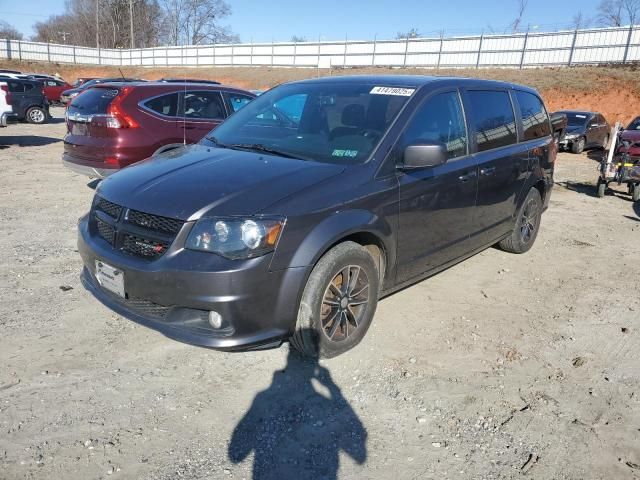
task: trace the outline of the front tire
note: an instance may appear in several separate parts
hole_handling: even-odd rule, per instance
[[[306,356],[313,357],[330,358],[341,354],[356,346],[362,339],[368,330],[376,310],[379,292],[379,273],[374,259],[367,249],[354,242],[344,242],[329,250],[317,263],[308,279],[300,302],[295,330],[290,340],[293,347]]]
[[[26,113],[25,117],[28,122],[34,124],[44,124],[47,119],[47,115],[44,109],[40,107],[35,106],[29,108]]]
[[[608,144],[609,146],[609,135],[606,135],[603,141],[602,148],[603,150],[607,150]]]
[[[499,247],[503,250],[512,253],[520,254],[528,251],[533,245],[537,237],[541,221],[542,207],[542,198],[539,191],[535,188],[531,188],[517,214],[513,231],[510,236],[499,242]]]
[[[578,154],[582,153],[585,147],[585,137],[581,137],[572,142],[571,149],[572,153],[577,154]]]
[[[632,196],[632,198],[633,202],[637,202],[640,201],[640,184],[638,183],[637,183],[633,185]]]
[[[605,195],[607,184],[600,178],[598,179],[597,188],[597,197],[600,198],[604,197]]]

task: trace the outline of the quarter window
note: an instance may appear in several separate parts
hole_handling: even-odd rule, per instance
[[[402,145],[406,147],[411,144],[426,142],[440,142],[446,146],[449,159],[456,158],[467,154],[467,136],[463,112],[457,92],[449,92],[436,95],[425,102],[411,120],[403,136]]]
[[[178,93],[173,93],[171,94],[165,95],[154,98],[144,103],[145,107],[157,113],[165,116],[174,117],[177,115],[178,105]]]
[[[228,97],[233,110],[235,112],[239,110],[252,100],[253,98],[242,95],[233,94],[229,94]]]
[[[220,93],[215,91],[202,91],[198,92],[187,92],[184,96],[184,117],[192,119],[221,119],[226,116],[225,111]]]
[[[541,100],[537,96],[527,92],[517,91],[515,94],[519,105],[522,117],[524,138],[525,141],[544,137],[551,134],[551,130],[547,113],[545,108]]]
[[[509,94],[503,91],[469,91],[468,94],[472,109],[477,147],[479,152],[510,145],[517,142],[517,133],[514,114]]]

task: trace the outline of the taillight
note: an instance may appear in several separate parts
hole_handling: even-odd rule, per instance
[[[106,122],[108,128],[138,128],[139,124],[128,114],[127,114],[122,106],[122,103],[126,97],[131,91],[133,87],[125,87],[120,90],[120,92],[111,102],[107,109]]]
[[[7,85],[2,85],[1,87],[0,85],[0,89],[5,92],[5,100],[7,104],[8,105],[12,105],[12,98],[11,94]]]

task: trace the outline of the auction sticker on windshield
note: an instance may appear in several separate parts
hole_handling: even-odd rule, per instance
[[[410,97],[415,91],[415,89],[408,88],[388,87],[380,86],[376,86],[371,90],[370,94],[384,95],[405,96]]]

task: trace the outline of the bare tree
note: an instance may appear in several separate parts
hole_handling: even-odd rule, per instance
[[[232,32],[228,26],[221,25],[220,21],[231,14],[231,9],[225,0],[163,0],[163,7],[165,11],[165,26],[167,42],[176,45],[182,44],[227,43],[234,43],[239,41],[239,37]]]
[[[578,11],[572,18],[571,26],[574,29],[588,28],[591,24],[592,20],[584,15],[582,11]]]
[[[305,42],[307,41],[306,37],[302,36],[293,35],[290,40],[291,42],[298,43]]]
[[[517,0],[517,4],[518,8],[516,17],[511,24],[511,29],[513,33],[518,32],[522,23],[523,16],[528,4],[528,0]]]
[[[5,21],[0,20],[0,38],[10,40],[22,40],[23,36],[21,32],[20,32],[11,25]]]
[[[622,0],[623,9],[626,14],[627,19],[629,24],[634,25],[638,19],[640,11],[640,0]]]
[[[621,26],[623,22],[623,0],[601,0],[601,1],[597,8],[599,23],[605,26],[615,26],[613,27]]]
[[[409,31],[405,32],[398,32],[396,36],[396,39],[411,39],[420,37],[420,35],[419,31],[415,28],[411,28]]]

